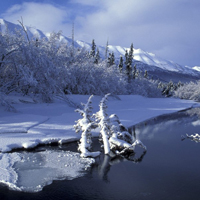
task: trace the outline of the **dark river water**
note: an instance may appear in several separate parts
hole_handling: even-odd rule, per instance
[[[50,199],[48,200],[64,199],[68,200],[73,199],[81,199],[85,200],[92,199],[104,200],[102,199],[125,200],[137,199],[142,200],[153,200],[157,199],[182,200],[188,199],[193,200],[200,199],[200,144],[188,139],[182,140],[182,135],[200,133],[200,128],[199,109],[194,109],[191,111],[181,112],[171,115],[164,115],[147,121],[130,128],[136,135],[147,147],[147,152],[143,154],[143,149],[136,147],[136,155],[129,160],[121,158],[113,158],[102,155],[96,159],[96,163],[88,172],[85,176],[72,180],[54,181],[51,185],[44,187],[43,191],[36,193],[26,193],[11,191],[5,186],[0,186],[0,199],[13,199],[17,200],[30,199]],[[72,143],[62,147],[67,150],[76,150],[78,144]],[[96,146],[99,146],[95,139]]]

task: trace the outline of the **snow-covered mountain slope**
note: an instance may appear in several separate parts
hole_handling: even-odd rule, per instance
[[[194,67],[193,68],[193,69],[200,72],[200,66],[196,66]]]
[[[134,64],[136,63],[139,68],[143,71],[145,70],[149,71],[153,71],[166,72],[170,73],[170,72],[187,75],[191,75],[196,77],[200,76],[200,71],[198,67],[195,67],[191,68],[187,66],[183,66],[176,63],[159,57],[152,53],[146,52],[140,49],[134,49]],[[110,52],[114,52],[116,63],[119,61],[120,55],[124,56],[126,51],[130,49],[128,48],[127,48],[119,46],[115,46],[109,45],[108,47],[108,51]],[[30,38],[33,37],[40,38],[44,38],[42,37],[48,38],[50,34],[51,33],[43,33],[42,31],[32,27],[25,26],[25,27]],[[16,29],[22,30],[22,27],[18,24],[14,24],[5,20],[1,19],[0,20],[0,31],[4,32],[5,30],[6,32],[6,26],[12,33]],[[84,47],[86,50],[90,51],[91,49],[91,44],[88,43],[83,41],[77,40],[75,41],[74,42],[74,46],[78,48]],[[62,35],[60,39],[61,42],[64,42],[70,45],[72,44],[72,39]],[[99,49],[100,55],[103,59],[105,56],[105,46],[101,46],[97,45],[98,50]]]

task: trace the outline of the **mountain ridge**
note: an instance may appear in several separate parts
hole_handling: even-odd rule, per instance
[[[157,71],[161,73],[161,72],[172,73],[176,74],[189,75],[200,78],[200,73],[199,68],[195,67],[191,68],[190,67],[181,65],[172,61],[167,60],[157,56],[155,54],[143,51],[142,49],[134,49],[133,57],[133,61],[134,65],[136,63],[140,70],[144,71],[147,70],[152,72],[153,75]],[[45,33],[42,31],[38,29],[24,25],[28,34],[31,39],[32,37],[39,38],[49,38],[50,33]],[[113,52],[115,56],[116,62],[117,63],[118,62],[121,55],[124,56],[127,49],[128,50],[130,49],[129,48],[118,46],[108,45],[108,52]],[[24,29],[18,24],[15,24],[10,22],[3,19],[0,19],[0,29],[2,32],[6,31],[6,27],[7,27],[9,31],[14,32],[16,28],[17,29],[22,30]],[[91,50],[91,44],[88,43],[80,40],[76,40],[73,45],[77,48],[84,48],[89,51]],[[66,43],[70,45],[72,44],[72,39],[63,35],[61,35],[60,41]],[[103,59],[105,56],[105,47],[98,45],[95,46],[99,49],[100,55]]]

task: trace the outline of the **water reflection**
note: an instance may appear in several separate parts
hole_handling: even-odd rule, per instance
[[[200,108],[194,108],[188,110],[179,112],[172,114],[167,114],[156,117],[140,123],[133,126],[129,127],[129,132],[130,132],[137,138],[142,140],[145,139],[159,139],[158,135],[154,135],[159,131],[160,132],[166,131],[164,130],[168,129],[168,132],[172,132],[174,128],[175,127],[180,126],[178,125],[183,124],[185,125],[190,123],[194,126],[200,126]]]
[[[113,165],[119,164],[123,162],[131,162],[135,164],[136,163],[141,163],[144,158],[146,154],[146,151],[140,149],[136,149],[138,150],[134,153],[124,156],[117,155],[113,153],[114,154],[110,153],[109,155],[101,155],[99,159],[98,159],[94,168],[96,167],[98,168],[98,172],[99,178],[105,181],[105,182],[109,182],[108,175],[110,170]]]

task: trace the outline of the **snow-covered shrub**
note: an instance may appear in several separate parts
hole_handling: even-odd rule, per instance
[[[70,65],[66,66],[66,71],[67,71],[66,75],[67,77],[66,82],[66,86],[65,91],[67,91],[67,93],[78,94],[86,94],[103,95],[103,94],[112,92],[112,94],[122,94],[126,93],[126,82],[124,78],[119,72],[116,67],[112,67],[108,68],[105,62],[103,61],[98,64],[94,64],[93,60],[91,58],[87,58],[86,56],[86,52],[82,52],[80,56],[80,58],[82,54],[83,58],[77,59],[72,63]]]
[[[38,96],[44,101],[52,101],[52,96],[59,92],[60,92],[60,83],[59,79],[61,72],[59,68],[60,65],[58,52],[61,45],[56,48],[52,48],[55,46],[57,35],[54,35],[54,41],[50,40],[46,40],[42,39],[37,41],[37,46],[35,37],[28,41],[24,37],[24,36],[21,32],[16,30],[14,34],[9,33],[3,34],[1,32],[0,42],[3,46],[3,50],[0,52],[1,62],[1,81],[0,85],[1,87],[1,91],[8,93],[15,91],[27,95],[29,94]]]
[[[198,82],[190,82],[185,84],[181,86],[174,92],[174,96],[182,99],[186,99],[191,100],[200,101],[200,81],[196,81]]]
[[[157,86],[157,82],[152,80],[147,79],[142,77],[134,79],[127,85],[128,94],[143,95],[141,96],[150,97],[160,97],[162,96],[161,91]]]
[[[5,95],[0,93],[0,105],[4,107],[6,111],[16,112],[16,109],[5,99]]]

